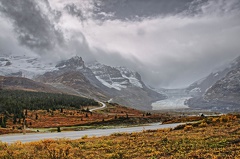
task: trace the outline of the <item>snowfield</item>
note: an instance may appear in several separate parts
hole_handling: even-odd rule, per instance
[[[43,61],[42,61],[36,57],[18,56],[4,55],[0,55],[0,75],[7,76],[13,74],[19,74],[19,76],[20,76],[32,79],[35,76],[40,74],[44,74],[46,72],[56,70],[55,65],[56,64],[51,63],[47,63]],[[7,63],[8,61],[8,65]]]

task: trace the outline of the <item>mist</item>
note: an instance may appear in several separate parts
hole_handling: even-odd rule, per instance
[[[154,87],[177,88],[185,87],[208,74],[219,67],[228,63],[236,57],[240,55],[240,47],[239,43],[240,39],[240,2],[237,0],[216,0],[211,1],[203,0],[186,0],[182,1],[176,0],[167,1],[159,0],[151,0],[147,1],[141,0],[70,0],[66,1],[58,0],[0,0],[0,18],[1,22],[0,27],[1,31],[0,36],[0,54],[6,54],[10,53],[16,55],[26,54],[39,57],[57,62],[57,61],[70,58],[75,55],[82,56],[85,61],[97,60],[102,63],[114,66],[125,66],[137,71],[141,74],[143,81]]]

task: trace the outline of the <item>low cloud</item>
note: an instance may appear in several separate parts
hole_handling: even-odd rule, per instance
[[[177,14],[146,18],[140,21],[126,21],[118,19],[103,21],[100,26],[95,20],[89,20],[87,27],[83,28],[86,38],[89,43],[90,48],[100,48],[106,52],[114,52],[120,54],[124,57],[133,58],[137,59],[136,64],[140,61],[142,65],[141,69],[135,68],[142,74],[145,81],[156,86],[179,87],[185,86],[209,73],[214,69],[240,54],[240,47],[238,43],[240,32],[240,15],[239,4],[237,0],[219,1],[215,2],[211,1],[199,4],[193,7],[189,6],[189,9]],[[104,62],[109,63],[108,58]],[[128,60],[132,62],[133,60]]]
[[[0,34],[0,46],[7,50],[5,43],[9,42],[14,44],[14,48],[21,48],[26,51],[43,56],[52,57],[56,60],[65,59],[75,55],[82,56],[87,62],[95,59],[110,65],[120,65],[129,67],[139,72],[142,76],[145,82],[156,87],[184,87],[201,78],[220,66],[225,64],[233,59],[240,54],[239,38],[240,32],[240,2],[237,0],[218,0],[220,1],[194,0],[179,1],[177,0],[167,1],[152,0],[148,2],[131,0],[122,1],[120,0],[108,1],[99,0],[95,1],[91,0],[86,1],[72,0],[67,1],[57,0],[39,0],[41,1],[27,0],[18,1],[10,0],[2,0],[0,4],[1,13],[0,18],[9,20],[8,22],[0,25],[0,29],[7,29],[8,35]],[[18,37],[19,45],[14,37]]]
[[[12,21],[14,25],[14,29],[17,33],[20,44],[27,46],[33,49],[37,49],[46,50],[54,48],[58,44],[63,42],[63,37],[62,39],[61,31],[57,30],[52,22],[54,20],[55,16],[52,10],[50,10],[47,1],[39,1],[42,3],[37,3],[37,1],[27,0],[20,1],[8,0],[1,1],[2,6],[0,9],[2,13]],[[41,8],[45,8],[45,12],[43,9]]]
[[[26,52],[31,54],[35,54],[46,59],[51,59],[55,61],[70,57],[80,53],[85,54],[90,54],[87,43],[83,34],[78,30],[71,30],[72,37],[66,37],[65,29],[61,27],[62,11],[59,11],[52,8],[47,0],[23,0],[19,1],[11,0],[4,0],[0,2],[0,15],[2,20],[8,22],[1,24],[0,28],[8,31],[8,35],[5,35],[5,40],[1,44],[7,43],[9,47],[5,46],[2,52],[6,54],[10,52],[13,54],[26,54]],[[2,35],[7,34],[3,32]]]

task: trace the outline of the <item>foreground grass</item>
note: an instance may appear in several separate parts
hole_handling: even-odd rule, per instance
[[[200,122],[189,125],[177,127],[175,130],[169,129],[164,129],[153,131],[145,131],[138,133],[124,134],[126,133],[117,133],[107,137],[89,138],[86,136],[80,139],[76,140],[60,139],[62,140],[47,140],[23,144],[19,142],[9,145],[4,143],[0,143],[0,159],[9,158],[19,159],[42,158],[50,159],[93,158],[130,158],[128,159],[137,158],[177,158],[192,158],[196,159],[205,158],[240,158],[240,119],[235,116],[221,116],[223,117],[207,118],[204,119]]]

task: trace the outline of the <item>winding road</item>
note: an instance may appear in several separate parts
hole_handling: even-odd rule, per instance
[[[102,104],[102,107],[99,107],[88,110],[91,112],[97,110],[104,109],[106,106],[106,104],[102,102],[98,101],[98,102]]]
[[[64,132],[58,133],[41,133],[27,134],[25,135],[21,134],[5,135],[1,135],[0,137],[0,141],[5,142],[10,144],[16,142],[16,141],[20,141],[24,143],[26,142],[30,142],[42,140],[47,139],[57,139],[62,138],[73,139],[77,139],[82,137],[86,135],[90,137],[95,136],[106,136],[110,135],[114,133],[125,133],[140,132],[144,130],[153,130],[165,128],[172,128],[185,123],[166,124],[161,125],[160,123],[156,123],[146,126],[130,127],[126,128],[106,129],[97,129],[81,131]]]

